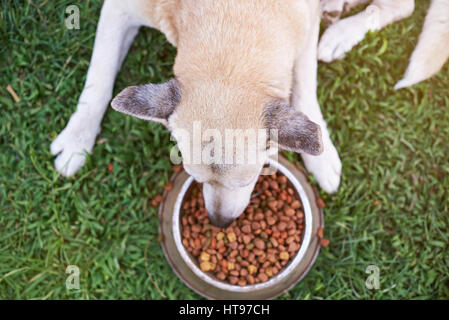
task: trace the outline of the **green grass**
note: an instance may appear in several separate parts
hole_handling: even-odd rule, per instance
[[[64,127],[75,107],[82,88],[90,58],[101,2],[80,0],[81,30],[67,30],[64,25],[65,8],[71,1],[34,1],[2,0],[0,28],[0,299],[196,299],[200,297],[185,286],[170,269],[157,240],[158,226],[157,212],[148,202],[158,193],[171,174],[168,147],[172,145],[167,131],[161,126],[110,112],[105,115],[100,142],[77,177],[67,179],[57,176],[49,149],[50,143]],[[412,17],[378,32],[371,34],[342,61],[319,65],[319,101],[343,162],[343,176],[340,191],[334,195],[322,195],[327,204],[325,236],[331,240],[331,246],[322,250],[313,268],[305,279],[280,298],[287,299],[407,299],[449,298],[449,176],[449,70],[447,65],[434,79],[395,93],[392,86],[401,78],[419,34],[429,1],[417,1],[417,9]],[[175,51],[158,31],[146,29],[140,32],[117,79],[115,92],[128,85],[163,81],[170,78]],[[65,288],[65,270],[68,265],[77,265],[81,268],[80,291],[70,291]],[[380,268],[380,290],[366,290],[366,267],[374,264]],[[17,104],[5,89],[9,83],[22,100]],[[113,173],[106,170],[109,163],[114,165]],[[292,160],[299,161],[298,155],[288,154]]]

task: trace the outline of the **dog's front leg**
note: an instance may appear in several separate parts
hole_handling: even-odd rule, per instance
[[[323,145],[323,153],[318,156],[314,156],[306,154],[302,155],[306,168],[312,173],[323,190],[329,193],[333,193],[337,191],[339,185],[342,165],[337,151],[330,138],[326,123],[323,118],[317,98],[316,92],[317,84],[317,47],[319,32],[319,14],[314,15],[316,20],[311,26],[306,43],[300,52],[295,64],[294,77],[292,95],[292,104],[297,110],[302,112],[308,116],[312,121],[320,125],[322,133]]]
[[[55,161],[55,167],[63,176],[70,176],[76,173],[85,162],[85,152],[91,152],[100,129],[101,121],[112,95],[114,81],[117,73],[136,34],[140,25],[132,16],[117,6],[118,2],[107,0],[104,4],[100,16],[91,62],[88,70],[86,82],[78,103],[76,111],[71,117],[65,128],[51,144],[51,153],[58,156]]]

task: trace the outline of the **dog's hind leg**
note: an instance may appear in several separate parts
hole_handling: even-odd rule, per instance
[[[84,88],[78,102],[76,111],[71,117],[65,128],[51,144],[51,153],[58,156],[55,161],[55,168],[64,176],[70,176],[76,173],[85,162],[85,152],[91,152],[97,135],[100,131],[101,121],[112,95],[114,81],[128,50],[138,30],[140,24],[136,18],[119,5],[119,1],[106,0],[102,8],[97,30],[93,52]]]
[[[438,72],[449,58],[449,0],[433,0],[430,7],[425,21],[424,26],[417,45],[411,57],[409,65],[403,79],[396,84],[395,89],[398,89],[410,86],[429,78]]]
[[[341,59],[349,51],[363,39],[368,31],[374,31],[379,30],[392,23],[410,16],[414,10],[414,0],[374,0],[365,10],[360,13],[341,20],[333,24],[325,31],[320,40],[318,52],[318,59],[325,62],[330,62],[336,59]]]
[[[311,14],[312,17],[316,17],[316,19],[311,25],[311,29],[308,33],[308,38],[295,62],[293,85],[291,101],[292,106],[297,110],[302,112],[308,116],[310,120],[320,125],[322,134],[323,148],[323,154],[316,156],[305,154],[301,155],[306,167],[313,175],[323,190],[329,193],[335,193],[339,186],[342,165],[337,151],[330,138],[326,123],[323,118],[317,98],[317,47],[319,32],[319,13],[315,12],[317,14]]]

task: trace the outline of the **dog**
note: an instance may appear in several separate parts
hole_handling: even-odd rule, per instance
[[[396,21],[406,18],[414,12],[414,0],[375,0],[363,11],[358,14],[339,20],[342,14],[346,13],[355,6],[369,3],[369,0],[321,0],[323,18],[330,26],[324,33],[320,40],[318,54],[319,60],[327,62],[343,58],[345,54],[364,38],[365,34],[371,30],[378,30]],[[449,0],[432,0],[424,24],[417,46],[411,56],[409,65],[403,78],[395,86],[395,90],[411,86],[432,77],[441,69],[449,57]]]
[[[306,167],[315,177],[321,187],[328,192],[335,192],[340,184],[341,163],[338,153],[331,140],[317,100],[317,53],[321,8],[318,0],[134,0],[106,0],[103,5],[97,29],[93,52],[85,83],[77,108],[65,128],[51,144],[51,153],[57,156],[54,167],[64,176],[74,175],[85,162],[85,152],[91,153],[100,128],[102,118],[112,97],[114,80],[133,40],[141,26],[156,28],[165,34],[167,40],[178,48],[174,66],[174,78],[165,83],[130,86],[119,93],[111,102],[112,109],[141,119],[162,123],[176,138],[176,132],[184,132],[191,139],[179,146],[183,160],[194,142],[192,138],[195,122],[201,122],[201,131],[214,130],[220,133],[228,129],[241,129],[274,130],[277,134],[274,142],[281,148],[301,153]],[[248,147],[261,151],[262,159],[254,163],[183,163],[185,170],[203,185],[205,205],[213,225],[226,227],[245,210],[264,163],[269,155],[265,147],[248,143]],[[206,148],[215,141],[208,139],[201,141],[201,147]]]

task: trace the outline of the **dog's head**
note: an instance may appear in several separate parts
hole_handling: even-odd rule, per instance
[[[213,224],[220,227],[227,226],[242,213],[248,204],[255,184],[269,153],[267,143],[270,138],[281,148],[292,151],[317,155],[322,152],[321,130],[319,126],[311,121],[303,114],[295,110],[280,100],[269,99],[244,88],[230,88],[227,84],[202,82],[183,84],[175,78],[165,83],[128,87],[115,97],[111,104],[115,110],[141,119],[163,123],[171,132],[182,156],[184,169],[199,182],[203,184],[203,190],[206,208]]]

